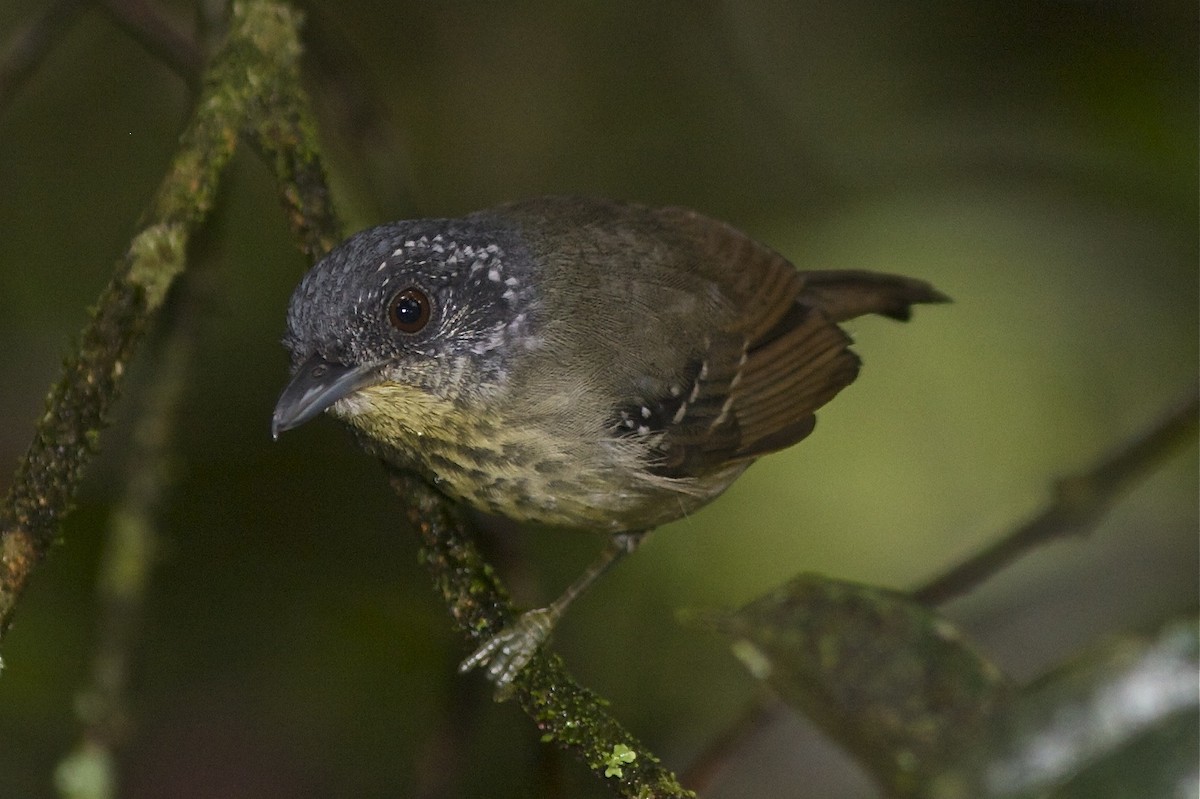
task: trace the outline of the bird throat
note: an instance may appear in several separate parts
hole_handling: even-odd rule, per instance
[[[357,430],[359,443],[370,452],[394,466],[422,473],[443,491],[480,509],[524,520],[539,520],[541,515],[534,509],[548,500],[546,485],[530,485],[542,481],[519,478],[527,472],[536,476],[535,463],[541,459],[530,451],[536,449],[511,426],[497,419],[470,413],[453,401],[404,383],[384,382],[360,390],[336,403],[330,411]]]
[[[371,438],[401,450],[411,450],[419,446],[426,436],[442,439],[453,438],[466,415],[457,411],[453,402],[436,396],[413,386],[394,382],[383,382],[360,389],[340,400],[331,407],[332,413]]]

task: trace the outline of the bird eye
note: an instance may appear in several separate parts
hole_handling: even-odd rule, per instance
[[[419,332],[426,326],[430,318],[432,309],[430,300],[426,294],[418,288],[411,287],[401,291],[393,297],[389,303],[388,310],[389,320],[393,327],[402,332],[412,334]]]

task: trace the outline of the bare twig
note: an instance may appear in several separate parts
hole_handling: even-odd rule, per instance
[[[752,739],[759,734],[784,706],[778,698],[772,695],[762,694],[751,704],[695,757],[681,776],[681,781],[702,796],[725,768]]]
[[[931,606],[940,605],[971,590],[1032,549],[1069,535],[1084,535],[1094,527],[1113,502],[1157,468],[1163,460],[1195,437],[1200,398],[1193,394],[1154,426],[1137,435],[1109,456],[1088,470],[1057,481],[1054,500],[1039,514],[986,549],[913,591],[914,599]]]
[[[1112,503],[1195,435],[1199,398],[1192,395],[1158,423],[1136,436],[1112,455],[1089,470],[1058,482],[1055,501],[1032,520],[1011,532],[991,547],[913,592],[914,598],[930,606],[941,604],[973,588],[1034,547],[1071,534],[1083,534],[1093,527]],[[756,703],[719,735],[685,772],[685,783],[699,791],[736,756],[741,747],[769,716],[771,705]]]
[[[76,20],[83,6],[83,0],[58,0],[9,39],[0,55],[0,114],[6,108],[19,87],[31,76],[47,53]]]
[[[190,38],[176,30],[174,26],[159,10],[142,0],[93,0],[118,26],[156,58],[164,62],[181,76],[194,91],[199,90],[205,62],[204,52]]]
[[[178,73],[194,92],[199,91],[205,62],[204,53],[193,40],[176,30],[174,26],[159,10],[142,0],[93,0],[94,4],[104,11],[114,23],[145,48],[153,56]],[[5,109],[18,88],[32,75],[47,53],[76,20],[86,4],[83,0],[59,0],[19,31],[6,43],[0,56],[0,113]]]

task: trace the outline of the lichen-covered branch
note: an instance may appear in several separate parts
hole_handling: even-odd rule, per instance
[[[82,333],[77,351],[67,359],[61,378],[52,387],[29,449],[20,461],[0,511],[0,640],[11,625],[14,608],[32,573],[56,537],[62,519],[70,507],[84,468],[94,454],[126,369],[151,319],[155,316],[176,276],[183,270],[189,237],[211,210],[222,170],[232,155],[251,110],[264,104],[263,98],[287,97],[297,81],[299,15],[283,4],[247,1],[234,3],[229,37],[206,75],[194,115],[182,135],[176,155],[131,244]]]
[[[543,739],[577,755],[598,777],[608,782],[616,794],[623,797],[693,797],[663,765],[607,711],[604,701],[572,680],[559,657],[541,651],[517,679],[515,698],[543,734]],[[421,546],[420,557],[447,606],[456,626],[473,640],[482,641],[516,618],[509,597],[475,546],[462,513],[435,490],[414,476],[393,472],[391,482],[406,504],[408,516],[416,529]]]
[[[1194,392],[1162,419],[1137,435],[1089,469],[1058,481],[1053,500],[1040,513],[987,548],[911,593],[915,600],[930,606],[942,604],[969,591],[1032,549],[1071,534],[1081,535],[1091,530],[1115,501],[1161,464],[1162,460],[1195,438],[1200,410],[1200,398]]]

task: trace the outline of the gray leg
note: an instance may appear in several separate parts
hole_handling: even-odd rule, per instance
[[[523,613],[514,623],[486,641],[459,666],[460,672],[465,672],[479,666],[486,666],[485,673],[494,686],[497,702],[511,697],[513,681],[545,641],[570,604],[625,555],[635,550],[645,536],[645,532],[615,534],[600,555],[561,595],[548,606]]]

